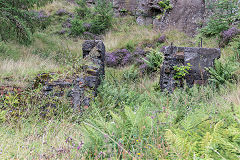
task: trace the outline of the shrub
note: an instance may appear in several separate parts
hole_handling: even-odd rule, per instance
[[[99,34],[104,32],[106,30],[111,27],[112,23],[113,15],[113,11],[111,3],[110,3],[106,0],[97,0],[95,5],[93,9],[90,9],[87,5],[85,0],[81,0],[79,1],[78,2],[79,6],[77,7],[75,11],[76,11],[77,15],[73,21],[74,22],[82,21],[80,22],[83,23],[89,23],[91,27],[89,29],[90,32],[95,34]],[[84,32],[82,32],[82,27],[78,27],[78,25],[81,23],[72,23],[72,29],[70,30],[75,30],[75,31],[72,31],[72,34],[75,35],[80,35]],[[80,29],[77,32],[76,29]]]
[[[240,30],[235,27],[233,27],[229,29],[222,32],[221,31],[220,38],[221,38],[219,46],[222,47],[223,47],[228,44],[231,40],[232,39],[237,35],[240,34]]]
[[[219,35],[219,33],[223,31],[228,29],[231,24],[238,19],[239,19],[239,13],[238,0],[218,0],[220,1],[211,2],[213,3],[209,4],[208,9],[210,9],[213,13],[213,14],[210,18],[205,27],[201,29],[201,31],[204,35],[208,36],[212,36]]]
[[[115,67],[124,66],[128,64],[132,61],[132,56],[130,52],[126,49],[121,49],[114,52],[110,53],[108,53],[106,55],[106,62],[107,66],[111,67]]]
[[[162,0],[158,2],[159,6],[165,10],[163,11],[166,11],[172,9],[172,5],[170,4],[170,0]]]
[[[74,35],[82,35],[85,31],[84,25],[84,21],[79,19],[73,19],[71,22],[71,26],[72,24],[71,29],[71,34]]]
[[[171,150],[174,151],[175,159],[238,159],[240,151],[240,138],[239,119],[236,117],[240,117],[239,106],[233,106],[232,108],[224,109],[219,113],[216,114],[210,113],[203,109],[198,109],[197,111],[189,113],[184,120],[183,120],[174,127],[166,132],[166,138],[170,145]]]
[[[176,72],[174,76],[174,79],[183,79],[189,72],[187,71],[191,70],[191,66],[193,66],[189,63],[188,62],[186,66],[173,66],[173,68]]]
[[[87,5],[86,0],[80,0],[78,1],[77,2],[78,6],[75,10],[76,13],[78,17],[84,19],[88,18],[91,14],[91,10],[90,9]]]
[[[94,157],[94,153],[97,151],[106,153],[105,154],[100,157],[107,158],[111,158],[121,156],[121,154],[127,154],[124,156],[131,158],[137,157],[141,155],[143,148],[145,151],[144,146],[148,146],[147,140],[149,136],[152,132],[152,128],[153,120],[151,117],[146,114],[146,108],[142,107],[135,112],[130,108],[126,106],[121,116],[113,112],[110,112],[112,118],[110,122],[105,122],[100,119],[94,120],[94,123],[90,122],[85,122],[83,128],[85,139],[89,144],[84,147],[87,147],[88,153],[88,157]],[[115,150],[119,150],[119,154],[115,155],[110,154]]]
[[[202,33],[206,36],[213,36],[217,35],[221,32],[228,29],[229,27],[229,26],[228,22],[221,20],[223,19],[219,19],[216,17],[212,17],[204,28],[201,29],[201,33]]]
[[[94,8],[94,16],[92,22],[91,20],[92,25],[91,32],[97,34],[99,34],[103,32],[109,28],[111,27],[112,23],[113,16],[113,12],[112,5],[106,0],[97,0],[96,5]]]

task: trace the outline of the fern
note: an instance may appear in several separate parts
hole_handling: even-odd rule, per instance
[[[208,159],[238,159],[240,152],[240,130],[239,125],[236,121],[232,121],[232,117],[233,113],[229,111],[223,112],[222,115],[215,116],[215,118],[210,118],[205,114],[202,113],[204,112],[200,110],[193,113],[195,114],[190,115],[184,120],[180,123],[180,127],[173,129],[168,130],[166,133],[166,137],[168,141],[171,145],[171,149],[176,157],[180,159],[193,159],[193,157]],[[225,120],[221,120],[220,116],[223,116]],[[192,119],[196,118],[196,120]]]
[[[103,144],[106,143],[105,145],[110,145],[112,149],[114,148],[116,144],[115,142],[120,143],[117,145],[122,145],[125,150],[132,150],[132,153],[135,154],[134,150],[137,150],[137,146],[136,146],[131,143],[136,143],[137,140],[142,141],[147,138],[152,131],[152,126],[153,120],[149,117],[146,115],[146,111],[144,108],[140,108],[135,112],[129,107],[126,106],[123,113],[119,115],[112,112],[110,112],[112,119],[108,122],[104,122],[103,120],[99,119],[95,119],[91,120],[91,124],[97,128],[99,128],[97,130],[91,127],[84,125],[83,124],[83,129],[85,137],[89,143],[95,146],[98,146],[98,151],[101,151],[102,149]],[[103,133],[106,133],[110,138],[111,136],[112,140],[103,141],[106,140],[106,135],[103,135]],[[92,150],[91,146],[88,150]],[[100,129],[101,133],[98,133]]]

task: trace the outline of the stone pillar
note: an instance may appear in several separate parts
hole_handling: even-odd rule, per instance
[[[97,89],[100,84],[102,79],[104,78],[105,72],[104,68],[105,52],[105,47],[102,41],[98,40],[88,40],[83,43],[82,47],[83,53],[83,59],[86,63],[82,66],[83,72],[82,76],[74,81],[74,87],[72,91],[73,103],[73,107],[76,109],[82,110],[83,105],[88,107],[90,105],[90,101],[94,99],[94,98],[97,94]]]

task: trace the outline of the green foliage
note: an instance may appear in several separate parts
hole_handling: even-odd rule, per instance
[[[15,50],[11,48],[4,42],[0,42],[0,56],[2,59],[6,59],[7,58],[15,60],[19,59],[20,55],[21,57],[20,53]]]
[[[161,53],[158,48],[156,49],[151,49],[149,53],[147,54],[146,58],[143,59],[144,61],[147,65],[152,71],[156,71],[160,70],[160,68],[163,62],[164,58],[163,53],[162,55],[162,51]]]
[[[91,15],[91,10],[87,5],[87,4],[86,0],[79,0],[78,2],[77,0],[77,4],[80,6],[76,8],[75,11],[76,12],[78,17],[80,17],[84,19],[89,18],[87,17]]]
[[[228,29],[231,24],[237,20],[239,20],[240,19],[240,15],[239,4],[238,0],[220,0],[218,1],[212,1],[208,2],[209,4],[208,9],[212,11],[213,13],[213,14],[210,18],[205,27],[201,29],[202,34],[203,34],[206,36],[213,36],[217,35],[221,32]]]
[[[129,51],[132,52],[135,50],[137,44],[136,41],[132,40],[130,40],[126,42],[128,43],[124,44],[126,45],[121,48],[126,49]]]
[[[158,2],[159,6],[165,10],[163,11],[166,11],[172,9],[172,5],[170,4],[170,0],[162,0]]]
[[[71,32],[72,35],[82,35],[85,31],[85,29],[83,25],[84,21],[80,19],[74,19],[70,22],[72,23]]]
[[[123,74],[123,75],[124,81],[125,79],[128,83],[132,82],[136,82],[139,78],[139,72],[138,68],[134,67],[136,66],[131,66],[130,69],[126,70]]]
[[[94,124],[89,125],[89,123],[85,123],[83,131],[86,133],[86,139],[88,143],[89,147],[94,147],[92,148],[88,148],[89,153],[94,153],[96,150],[105,152],[109,150],[109,152],[113,151],[116,149],[122,149],[118,146],[122,146],[126,151],[130,150],[134,150],[134,153],[129,153],[129,155],[136,155],[141,152],[140,146],[147,146],[147,140],[152,131],[152,125],[153,121],[146,113],[146,109],[140,107],[135,113],[133,110],[126,106],[122,114],[121,115],[115,114],[117,113],[109,112],[112,118],[110,122],[105,122],[100,119],[93,120]],[[112,137],[113,134],[115,139],[110,139],[107,137]],[[110,157],[104,157],[107,158],[112,158]],[[99,132],[99,130],[102,131],[103,132]],[[107,144],[104,144],[104,140],[105,142]],[[88,156],[93,156],[93,154]]]
[[[238,62],[234,62],[229,60],[226,61],[228,62],[223,63],[218,60],[216,60],[215,63],[215,67],[208,70],[211,76],[210,81],[211,82],[218,87],[221,85],[226,84],[237,82],[238,78],[236,71],[238,71],[240,66]]]
[[[212,159],[238,159],[240,151],[240,125],[238,117],[240,117],[239,106],[234,106],[234,107],[226,109],[220,113],[217,114],[209,113],[205,110],[201,109],[191,113],[182,121],[176,126],[166,132],[166,138],[170,144],[171,150],[174,150],[176,159],[194,159]]]
[[[173,66],[173,68],[176,72],[174,76],[174,79],[183,79],[189,72],[187,71],[191,70],[191,66],[193,66],[189,63],[187,63],[187,66]]]
[[[92,105],[93,109],[84,121],[82,130],[85,144],[83,151],[89,159],[98,157],[95,155],[101,155],[97,158],[111,158],[122,157],[129,158],[138,157],[142,159],[194,159],[194,156],[206,158],[211,157],[214,159],[219,159],[215,151],[219,152],[229,152],[233,149],[232,157],[237,156],[238,146],[238,137],[235,133],[239,132],[236,119],[233,125],[231,115],[240,118],[239,111],[233,113],[228,112],[224,109],[218,109],[216,112],[216,106],[209,102],[216,94],[215,89],[208,87],[195,87],[184,90],[176,89],[173,95],[168,96],[158,92],[153,91],[139,92],[135,87],[131,87],[122,81],[113,82],[105,81],[103,85],[99,88],[99,94],[94,104]],[[231,133],[229,129],[224,127],[219,131],[220,135],[215,135],[213,129],[217,122],[223,119],[227,119],[225,126],[231,123],[234,128],[234,133]],[[197,147],[202,144],[205,138],[200,135],[208,134],[207,132],[214,136],[209,140],[215,152],[202,151],[203,148]],[[225,136],[224,139],[228,145],[221,143],[222,139],[218,140],[219,136]],[[231,147],[228,151],[227,145]],[[230,133],[229,135],[225,135],[226,132]],[[217,100],[217,104],[222,103]],[[235,134],[235,138],[230,136]],[[114,75],[113,80],[117,77]],[[167,133],[164,129],[168,129]],[[229,145],[233,142],[232,146]]]
[[[208,80],[218,88],[222,85],[229,84],[233,84],[237,82],[238,82],[239,78],[240,64],[240,51],[238,48],[239,43],[237,40],[237,47],[236,45],[233,49],[233,53],[235,53],[226,58],[225,62],[219,61],[221,60],[217,60],[216,59],[214,68],[211,68],[207,69],[210,74],[210,79]]]
[[[23,93],[18,93],[14,89],[13,93],[9,92],[6,94],[0,97],[0,101],[4,103],[0,103],[0,121],[2,118],[2,120],[15,123],[16,122],[20,119],[26,118],[27,119],[33,116],[39,115],[39,119],[40,118],[44,119],[57,118],[61,117],[63,113],[64,114],[71,113],[71,109],[67,107],[69,104],[67,100],[63,97],[62,99],[59,99],[59,97],[55,96],[55,93],[60,92],[61,89],[57,90],[53,93],[46,95],[45,96],[43,92],[41,92],[42,88],[40,85],[40,87],[34,90],[22,92]]]
[[[0,40],[17,39],[20,43],[24,44],[28,44],[31,43],[32,39],[31,34],[34,30],[36,27],[34,20],[34,13],[33,13],[27,10],[30,9],[36,5],[37,6],[41,6],[52,0],[43,0],[37,1],[39,0],[11,0],[7,1],[3,0],[0,0],[0,24],[1,22],[0,31]]]
[[[217,17],[212,17],[204,28],[201,29],[201,33],[202,33],[206,36],[213,36],[217,35],[221,32],[228,29],[229,27],[229,23],[226,21],[221,20],[223,19],[217,19]]]
[[[92,25],[91,32],[97,34],[99,34],[103,32],[109,28],[111,27],[112,23],[113,16],[113,12],[112,5],[106,0],[97,0],[96,3],[96,5],[94,9],[94,16],[92,21]]]
[[[107,30],[107,29],[111,27],[113,18],[113,11],[111,3],[110,3],[106,0],[97,0],[95,5],[94,8],[90,9],[87,5],[85,0],[79,0],[78,3],[79,5],[76,9],[77,16],[76,17],[73,21],[71,30],[73,35],[81,35],[84,31],[83,23],[87,23],[91,25],[90,29],[88,30],[92,33],[96,34],[100,34]]]

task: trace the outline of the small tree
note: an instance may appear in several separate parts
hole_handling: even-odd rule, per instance
[[[113,11],[112,4],[107,0],[96,0],[95,5],[92,9],[88,8],[87,5],[86,0],[80,0],[76,3],[78,3],[78,7],[76,9],[77,16],[75,18],[72,22],[72,26],[71,30],[72,34],[77,36],[82,34],[85,30],[83,23],[84,24],[90,24],[90,28],[88,30],[92,33],[96,34],[100,34],[104,32],[106,30],[111,27],[113,18]]]
[[[16,39],[21,43],[25,44],[29,44],[31,41],[31,34],[34,30],[34,27],[36,27],[34,23],[34,17],[35,13],[28,10],[31,9],[31,8],[41,6],[53,0],[0,0],[0,40]]]

